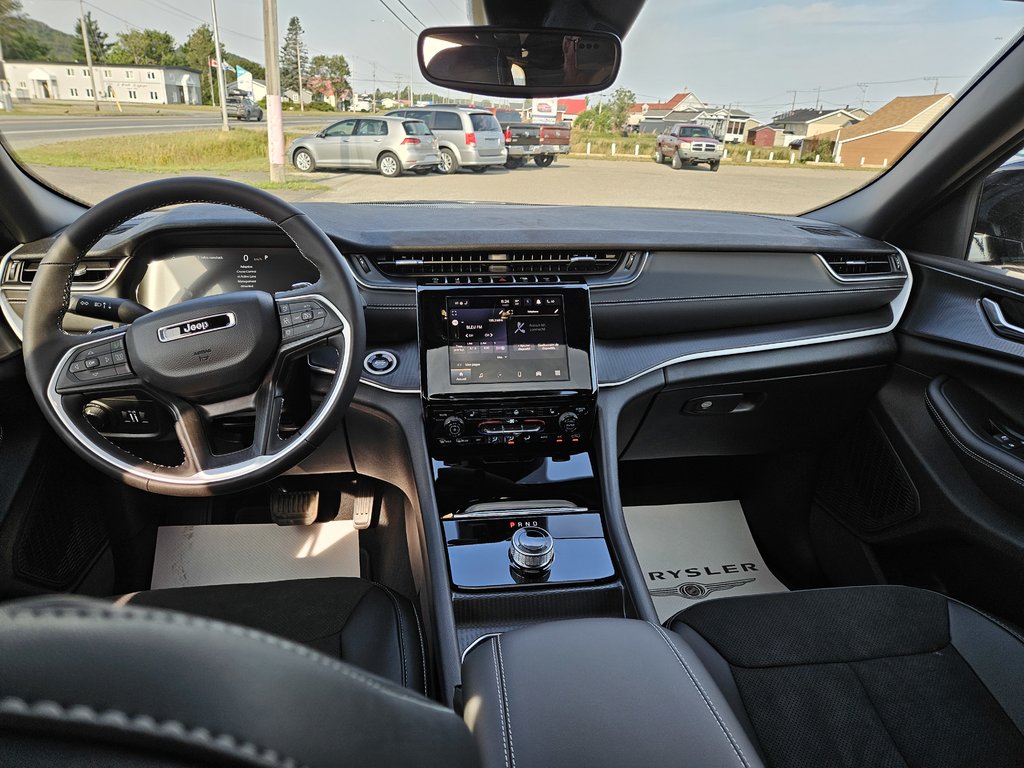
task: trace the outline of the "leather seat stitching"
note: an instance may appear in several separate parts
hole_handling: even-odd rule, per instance
[[[408,664],[405,643],[405,637],[403,625],[403,619],[398,602],[391,590],[385,586],[374,582],[381,588],[388,597],[392,605],[398,632],[398,637],[399,649],[402,661],[402,683],[404,687],[408,687]]]
[[[516,763],[515,756],[508,696],[508,687],[505,675],[500,639],[500,634],[494,638],[497,650],[498,664],[502,681],[502,691],[504,699],[504,705],[505,717],[508,729],[508,744],[511,760],[511,768],[515,768]]]
[[[751,768],[743,752],[709,696],[682,656],[672,643],[664,629],[653,623],[647,622],[654,628],[675,657],[696,689],[734,750],[741,764],[746,768]]]
[[[78,723],[86,722],[93,725],[138,733],[152,733],[212,749],[223,749],[239,757],[249,760],[255,757],[280,768],[299,768],[301,764],[293,758],[282,755],[279,751],[248,741],[227,733],[214,731],[202,726],[189,726],[178,720],[160,720],[148,714],[131,714],[115,709],[100,710],[90,705],[82,704],[63,704],[48,700],[29,701],[15,696],[5,696],[0,701],[0,712]]]
[[[1024,486],[1024,479],[995,464],[974,451],[960,440],[947,424],[945,419],[939,412],[928,395],[925,395],[926,405],[935,417],[939,425],[959,449],[977,462],[996,472],[1019,485]]]
[[[508,741],[506,735],[506,723],[504,707],[503,703],[504,699],[502,692],[502,681],[499,673],[497,652],[495,643],[492,641],[491,646],[492,658],[497,695],[497,700],[499,719],[499,728],[503,743],[503,755],[506,768],[510,768],[509,759]]]
[[[422,691],[425,696],[428,692],[427,677],[427,662],[422,627],[415,604],[412,611],[414,617],[420,649],[420,655],[422,678]]]
[[[330,658],[316,650],[246,627],[213,621],[192,615],[158,611],[132,609],[123,613],[113,610],[98,610],[61,607],[57,608],[9,608],[4,611],[10,618],[18,620],[44,618],[53,619],[81,618],[108,621],[144,621],[194,627],[220,634],[244,637],[260,642],[330,669],[393,698],[434,710],[449,710],[422,697],[415,697],[390,688],[356,671],[349,665]]]

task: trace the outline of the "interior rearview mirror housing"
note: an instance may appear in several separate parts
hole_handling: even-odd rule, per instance
[[[612,33],[556,29],[485,27],[426,28],[419,36],[418,54],[421,71],[426,79],[436,85],[482,95],[522,97],[566,96],[604,90],[615,81],[621,62],[621,41]]]

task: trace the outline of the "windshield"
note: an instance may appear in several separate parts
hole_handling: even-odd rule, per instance
[[[0,132],[20,163],[65,193],[91,203],[146,180],[179,174],[218,175],[269,189],[289,201],[352,202],[445,200],[584,205],[639,206],[794,214],[813,209],[860,188],[891,168],[920,139],[999,49],[1013,41],[1024,23],[1024,3],[995,0],[920,0],[910,5],[877,0],[843,3],[826,0],[649,0],[623,41],[622,66],[616,82],[606,91],[571,98],[488,98],[430,85],[415,66],[415,36],[426,26],[469,25],[465,3],[453,0],[383,0],[378,4],[280,0],[278,41],[284,132],[284,180],[270,181],[264,27],[255,2],[220,0],[219,57],[214,44],[210,0],[183,0],[177,3],[107,0],[82,6],[58,0],[0,0]],[[397,114],[426,123],[405,123],[407,134],[435,133],[438,146],[359,140],[358,122],[374,115]],[[501,122],[532,123],[549,129],[506,138]],[[400,152],[398,180],[381,175],[382,152]]]

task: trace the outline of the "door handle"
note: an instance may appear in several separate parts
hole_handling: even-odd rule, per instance
[[[995,300],[988,298],[982,298],[981,303],[982,309],[994,331],[999,335],[1016,341],[1024,343],[1024,327],[1019,326],[1007,320],[999,304]]]
[[[375,143],[381,143],[382,141],[383,140],[379,138],[374,140]]]

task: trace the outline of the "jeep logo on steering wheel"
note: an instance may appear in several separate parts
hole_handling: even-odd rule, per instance
[[[158,329],[158,337],[161,342],[166,342],[210,332],[234,326],[236,321],[234,313],[222,313],[209,316],[197,318],[165,326]]]

